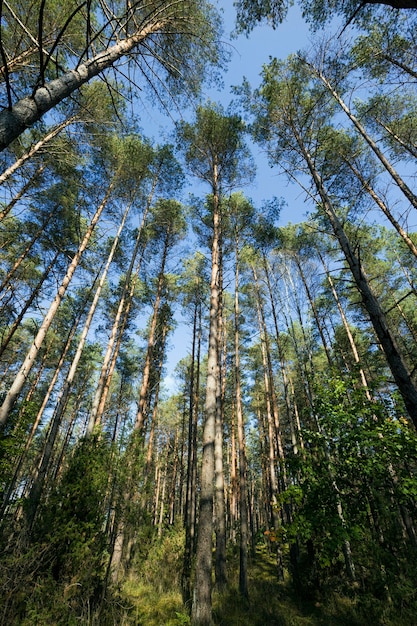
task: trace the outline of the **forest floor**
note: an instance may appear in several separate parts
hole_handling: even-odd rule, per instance
[[[288,574],[283,581],[278,581],[276,559],[263,548],[258,548],[255,557],[250,560],[249,569],[249,602],[240,596],[238,589],[238,559],[230,565],[228,584],[227,590],[221,593],[213,591],[213,617],[215,626],[364,626],[370,624],[374,626],[417,626],[417,619],[399,615],[389,615],[389,606],[385,612],[384,603],[368,598],[368,609],[364,604],[364,599],[352,592],[350,595],[339,590],[311,593],[309,598],[296,592]],[[189,617],[184,609],[179,591],[162,589],[157,590],[150,579],[147,584],[143,579],[139,585],[137,580],[132,579],[124,587],[125,598],[131,606],[130,619],[125,623],[137,626],[177,626],[189,624]]]

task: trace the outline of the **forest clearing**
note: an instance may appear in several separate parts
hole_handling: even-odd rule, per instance
[[[0,626],[362,626],[417,626],[417,175],[417,15],[415,1],[299,0],[295,8],[284,0],[240,0],[218,4],[201,0],[1,0],[0,15]],[[291,53],[281,58],[268,48],[271,35],[283,41],[288,25],[310,35],[302,49],[287,31]],[[236,59],[253,37],[253,54]],[[223,86],[229,64],[233,69],[229,91]],[[257,63],[259,46],[267,61]]]

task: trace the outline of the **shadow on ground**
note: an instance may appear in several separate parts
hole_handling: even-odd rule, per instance
[[[223,593],[215,593],[213,597],[214,618],[216,626],[362,626],[370,623],[357,615],[355,604],[353,600],[335,595],[330,602],[323,605],[317,601],[307,601],[295,592],[288,577],[283,582],[278,581],[275,560],[261,547],[251,562],[249,568],[249,601],[239,595],[237,579],[235,585],[233,579],[239,575],[235,571],[231,571],[229,581],[229,588]],[[379,626],[374,620],[372,626]]]

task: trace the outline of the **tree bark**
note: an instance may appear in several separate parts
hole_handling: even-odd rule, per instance
[[[117,61],[128,54],[148,37],[162,29],[170,21],[164,18],[159,19],[155,15],[155,20],[137,32],[81,64],[75,69],[66,72],[63,76],[51,81],[44,86],[38,87],[31,96],[24,97],[11,107],[0,112],[0,151],[4,150],[8,145],[27,129],[42,118],[44,114],[48,112],[90,80],[112,66]]]
[[[241,381],[240,358],[239,290],[239,245],[238,236],[236,233],[235,248],[235,287],[234,310],[235,342],[235,387],[237,424],[239,455],[239,503],[240,525],[240,545],[239,590],[241,595],[247,599],[249,598],[248,583],[248,518],[247,495],[247,464],[244,419],[242,402]]]
[[[189,386],[189,410],[187,472],[186,495],[184,518],[185,536],[185,541],[182,578],[182,588],[184,604],[188,603],[191,599],[191,587],[190,589],[192,558],[195,546],[196,498],[197,466],[197,436],[200,372],[201,330],[201,302],[196,300],[193,318],[193,334]]]
[[[212,626],[212,605],[211,601],[212,585],[213,512],[214,504],[214,448],[218,385],[217,383],[218,369],[218,320],[220,304],[219,279],[220,271],[219,265],[220,259],[220,210],[218,193],[213,193],[213,232],[211,258],[210,302],[209,343],[208,350],[205,413],[203,433],[203,444],[198,533],[196,556],[195,576],[191,620],[192,626]],[[217,169],[215,166],[214,171],[214,191],[216,191]]]

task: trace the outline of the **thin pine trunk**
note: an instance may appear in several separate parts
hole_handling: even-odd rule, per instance
[[[351,245],[324,186],[313,160],[297,130],[293,128],[294,135],[311,174],[318,193],[322,201],[322,209],[328,218],[351,272],[358,290],[361,295],[363,305],[368,314],[389,366],[411,420],[417,429],[417,390],[412,380],[410,373],[389,326],[381,306],[370,285],[360,260]]]
[[[86,431],[86,435],[90,436],[96,426],[100,423],[104,410],[105,404],[117,358],[125,325],[127,320],[142,261],[142,255],[132,279],[133,271],[139,251],[141,243],[143,230],[145,226],[156,183],[154,181],[137,234],[134,249],[132,253],[128,269],[125,277],[125,281],[105,353],[97,386],[91,409]]]
[[[235,295],[234,299],[235,355],[235,388],[237,424],[239,455],[239,503],[240,531],[239,590],[241,595],[247,599],[249,598],[248,583],[248,518],[247,495],[247,465],[244,421],[242,400],[240,358],[240,329],[239,318],[240,314],[239,305],[239,243],[237,234],[236,233],[235,250]]]
[[[385,204],[372,187],[369,182],[354,165],[351,160],[346,159],[345,162],[360,181],[363,187],[374,201],[398,233],[413,255],[417,258],[417,247],[407,233],[401,226],[397,220],[394,217],[386,204]]]
[[[9,283],[14,274],[26,258],[28,254],[46,227],[48,223],[57,210],[60,205],[55,205],[47,215],[40,226],[26,246],[22,253],[7,273],[4,278],[0,286],[0,290],[1,298],[3,297],[2,293]]]
[[[222,298],[220,295],[218,323],[218,350],[219,348],[217,383],[218,387],[217,396],[214,455],[215,455],[215,528],[216,541],[215,558],[215,581],[219,590],[224,589],[227,583],[226,566],[226,520],[225,497],[225,489],[223,459],[224,402],[226,379],[226,370],[225,372],[227,346],[226,327],[223,317],[223,305]],[[222,293],[223,278],[222,274],[221,243],[220,246],[220,261],[219,292]],[[221,352],[221,346],[224,348]]]
[[[0,347],[0,357],[2,356],[20,325],[23,319],[36,297],[38,296],[43,284],[50,274],[50,272],[56,261],[59,255],[59,251],[56,251],[55,255],[48,266],[43,273],[34,289],[10,328]]]
[[[358,119],[352,112],[339,94],[320,70],[307,63],[308,65],[330,93],[350,120],[356,129],[369,146],[396,184],[413,207],[417,209],[417,198],[382,152],[376,143],[367,132],[365,128]]]
[[[10,412],[16,401],[29,375],[31,369],[50,326],[75,272],[86,248],[96,225],[109,199],[114,187],[114,179],[108,187],[105,196],[96,211],[90,223],[82,241],[67,270],[67,272],[47,313],[44,318],[34,341],[15,379],[7,393],[0,409],[0,426],[6,423]]]
[[[185,543],[182,576],[182,589],[184,604],[188,603],[191,599],[191,570],[195,539],[196,486],[197,474],[197,425],[199,398],[199,380],[201,341],[201,302],[195,302],[193,321],[193,336],[190,369],[189,398],[189,407],[187,472],[186,495],[184,520],[185,532]]]
[[[0,186],[17,171],[22,165],[36,154],[40,150],[44,148],[46,144],[59,134],[65,128],[75,121],[76,116],[73,116],[54,127],[51,131],[35,144],[31,148],[0,175]]]
[[[209,342],[208,350],[205,413],[203,432],[203,449],[202,458],[198,533],[191,622],[193,626],[212,626],[212,567],[214,490],[214,450],[218,384],[218,320],[220,305],[219,277],[220,249],[220,214],[219,199],[217,191],[217,168],[214,166],[213,205],[213,230],[211,260]]]
[[[34,184],[41,175],[46,168],[46,165],[41,165],[31,177],[23,186],[19,191],[9,203],[3,210],[0,214],[0,222],[4,219],[14,207],[17,203]]]

